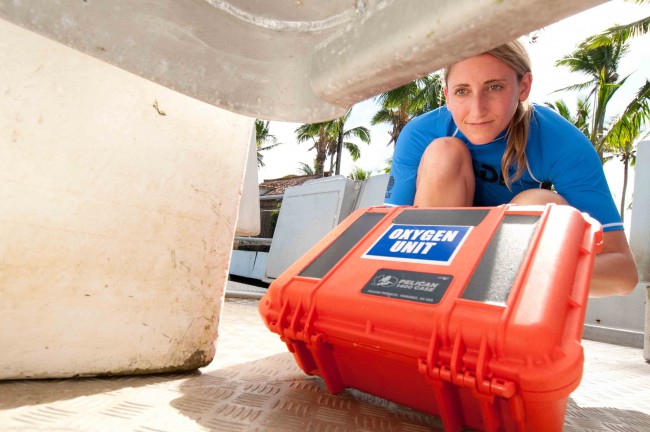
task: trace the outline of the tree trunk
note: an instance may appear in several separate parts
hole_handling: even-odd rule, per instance
[[[624,170],[623,183],[621,200],[620,209],[621,220],[624,221],[625,202],[626,190],[627,188],[628,174],[629,158],[626,156],[623,161],[624,163]]]
[[[324,167],[327,156],[327,142],[325,138],[325,131],[321,128],[319,135],[319,140],[316,147],[316,151],[315,170],[315,174],[319,176],[324,177]]]
[[[326,158],[326,156],[325,152],[320,150],[317,151],[317,155],[315,163],[315,174],[322,177],[324,176],[324,166]]]
[[[343,129],[341,126],[338,136],[336,154],[336,163],[335,174],[338,175],[340,174],[341,163],[341,159],[343,140]]]

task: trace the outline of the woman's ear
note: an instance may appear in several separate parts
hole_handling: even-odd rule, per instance
[[[531,90],[532,84],[532,72],[526,72],[522,77],[520,81],[520,90],[519,101],[523,102],[528,99]]]

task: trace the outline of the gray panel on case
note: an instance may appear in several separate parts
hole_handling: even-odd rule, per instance
[[[529,246],[531,239],[540,216],[526,215],[506,215],[489,244],[478,266],[463,293],[461,298],[483,302],[504,305]]]
[[[381,221],[385,217],[385,213],[375,213],[367,212],[362,215],[355,221],[327,248],[298,275],[300,276],[316,278],[320,279],[354,247],[360,240],[367,233]]]

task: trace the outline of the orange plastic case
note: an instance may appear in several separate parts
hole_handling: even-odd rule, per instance
[[[520,207],[507,205],[491,208],[431,209],[378,207],[356,211],[271,284],[258,309],[269,329],[279,334],[305,373],[322,377],[332,394],[352,387],[441,417],[448,432],[465,427],[481,430],[561,430],[569,394],[578,386],[582,375],[583,351],[580,344],[594,255],[602,248],[602,226],[586,215],[568,206]]]

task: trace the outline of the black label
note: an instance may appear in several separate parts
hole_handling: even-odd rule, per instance
[[[431,304],[435,304],[439,303],[451,283],[453,277],[449,275],[445,275],[415,272],[387,269],[380,269],[373,276],[364,287],[361,292],[366,294]]]

